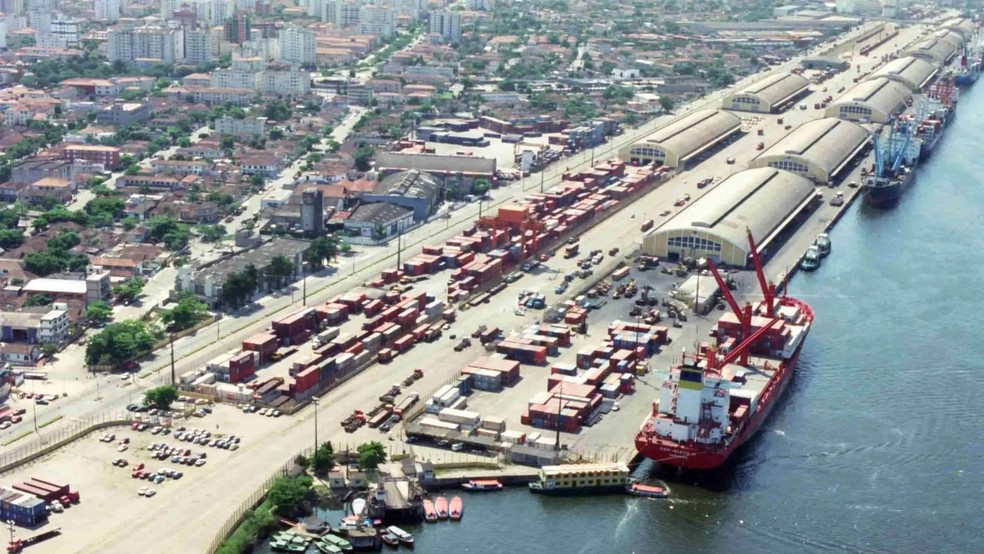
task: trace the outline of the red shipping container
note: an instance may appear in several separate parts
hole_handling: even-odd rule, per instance
[[[354,355],[358,355],[364,350],[364,346],[362,342],[356,342],[346,349],[345,352]]]
[[[414,339],[412,335],[406,335],[394,341],[394,347],[397,351],[402,352],[407,350],[414,345]]]
[[[379,300],[372,300],[365,305],[364,310],[366,316],[371,317],[381,312],[384,306],[383,302]]]

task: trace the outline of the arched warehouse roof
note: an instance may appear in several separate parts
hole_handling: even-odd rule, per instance
[[[622,160],[643,165],[655,162],[663,166],[672,167],[682,166],[695,157],[740,130],[742,122],[737,115],[721,110],[701,110],[680,117],[659,128],[641,140],[623,147],[618,154]]]
[[[950,43],[958,50],[962,48],[966,41],[962,34],[951,30],[942,29],[933,33],[933,37]]]
[[[933,37],[918,42],[906,51],[904,55],[918,58],[935,64],[940,66],[948,62],[957,51],[957,47],[952,42]]]
[[[866,121],[878,123],[887,123],[892,116],[904,108],[912,94],[910,90],[896,81],[885,78],[879,78],[863,81],[856,85],[827,107],[825,113],[826,117],[836,117],[852,121]]]
[[[884,78],[898,82],[906,86],[913,93],[920,91],[938,72],[938,67],[931,62],[909,56],[905,56],[891,61],[872,73],[868,80]]]
[[[642,250],[647,254],[666,258],[709,257],[718,262],[740,267],[746,266],[749,252],[746,230],[751,231],[760,248],[765,250],[787,224],[808,206],[816,194],[814,184],[804,177],[785,171],[769,168],[759,168],[742,171],[727,178],[676,216],[644,237]]]
[[[754,168],[771,167],[792,171],[821,184],[827,183],[831,179],[853,159],[869,143],[869,132],[858,124],[833,118],[825,118],[808,122],[799,126],[751,161],[749,166]]]
[[[970,39],[977,27],[974,22],[966,18],[955,18],[944,23],[942,26],[945,29],[957,32],[966,40]]]
[[[779,73],[752,84],[725,97],[722,104],[725,109],[768,113],[774,111],[793,100],[810,86],[809,80],[799,75],[791,73]]]

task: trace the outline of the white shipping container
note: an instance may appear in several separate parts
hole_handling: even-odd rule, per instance
[[[368,350],[364,350],[364,351],[354,356],[354,367],[361,367],[370,361],[374,354],[373,352]]]
[[[336,356],[336,365],[339,369],[343,370],[347,370],[351,368],[354,362],[354,355],[350,353],[343,353]]]
[[[439,401],[447,392],[453,388],[458,389],[450,385],[444,385],[436,391],[432,397],[432,400]]]
[[[439,418],[444,421],[448,421],[473,427],[478,426],[480,421],[480,414],[473,412],[466,411],[448,408],[441,410]]]
[[[436,414],[443,408],[432,399],[431,399],[426,402],[425,407],[425,412],[429,413]]]
[[[425,306],[424,312],[429,316],[433,316],[440,315],[444,309],[444,305],[443,301],[439,300],[435,300]]]
[[[216,394],[215,384],[204,384],[200,385],[196,385],[196,389],[199,393],[213,396],[217,395]]]
[[[506,427],[506,423],[504,418],[498,417],[490,416],[483,419],[481,425],[482,428],[492,430],[497,432],[501,432],[505,431]]]
[[[383,336],[379,333],[373,333],[365,338],[362,342],[365,348],[377,348],[381,345]]]
[[[443,421],[433,417],[428,416],[421,419],[420,423],[422,426],[440,429],[456,431],[459,429],[459,425],[451,422]]]
[[[535,448],[545,450],[553,450],[556,444],[556,439],[552,437],[543,437],[538,439],[534,442],[532,444]]]
[[[460,391],[456,388],[452,388],[439,398],[439,402],[446,407],[449,406],[460,397]]]
[[[182,374],[179,379],[180,383],[184,384],[188,384],[193,382],[202,375],[202,370],[191,370]]]
[[[532,432],[534,433],[530,433],[527,437],[527,443],[531,444],[538,440],[541,436],[541,432]]]
[[[210,372],[204,374],[193,382],[193,386],[209,385],[216,381],[216,375]]]
[[[514,444],[523,444],[526,440],[526,434],[522,432],[516,431],[502,431],[501,436],[502,440],[507,441]]]
[[[462,396],[463,397],[459,397],[455,402],[446,407],[451,409],[462,410],[467,408],[467,398]]]

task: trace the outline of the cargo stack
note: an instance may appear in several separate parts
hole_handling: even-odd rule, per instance
[[[46,509],[47,505],[46,501],[31,494],[16,491],[0,487],[0,516],[5,521],[11,521],[16,524],[26,527],[34,527],[46,521],[48,518]]]
[[[556,386],[545,392],[538,393],[529,401],[527,410],[521,417],[521,423],[535,427],[572,432],[576,431],[584,420],[601,404],[602,397],[593,386],[564,383]]]
[[[272,324],[273,332],[284,344],[293,345],[301,344],[309,339],[313,332],[319,329],[320,322],[319,315],[316,309],[312,308],[306,308],[273,322]]]
[[[264,363],[270,360],[271,355],[276,351],[280,344],[279,339],[275,334],[268,332],[263,332],[243,341],[242,346],[243,350],[256,352],[258,356],[257,365]]]
[[[496,345],[497,352],[503,354],[508,358],[529,365],[542,365],[546,363],[547,353],[547,347],[543,346],[534,345],[530,339],[507,339],[500,342]]]

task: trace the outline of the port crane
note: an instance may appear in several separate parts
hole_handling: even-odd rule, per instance
[[[913,137],[907,120],[900,120],[890,127],[887,139],[879,140],[877,133],[873,137],[874,151],[875,155],[874,178],[890,178],[898,174],[902,167],[904,162],[910,165],[916,160],[912,158],[918,158],[918,147],[913,153],[910,147]]]

